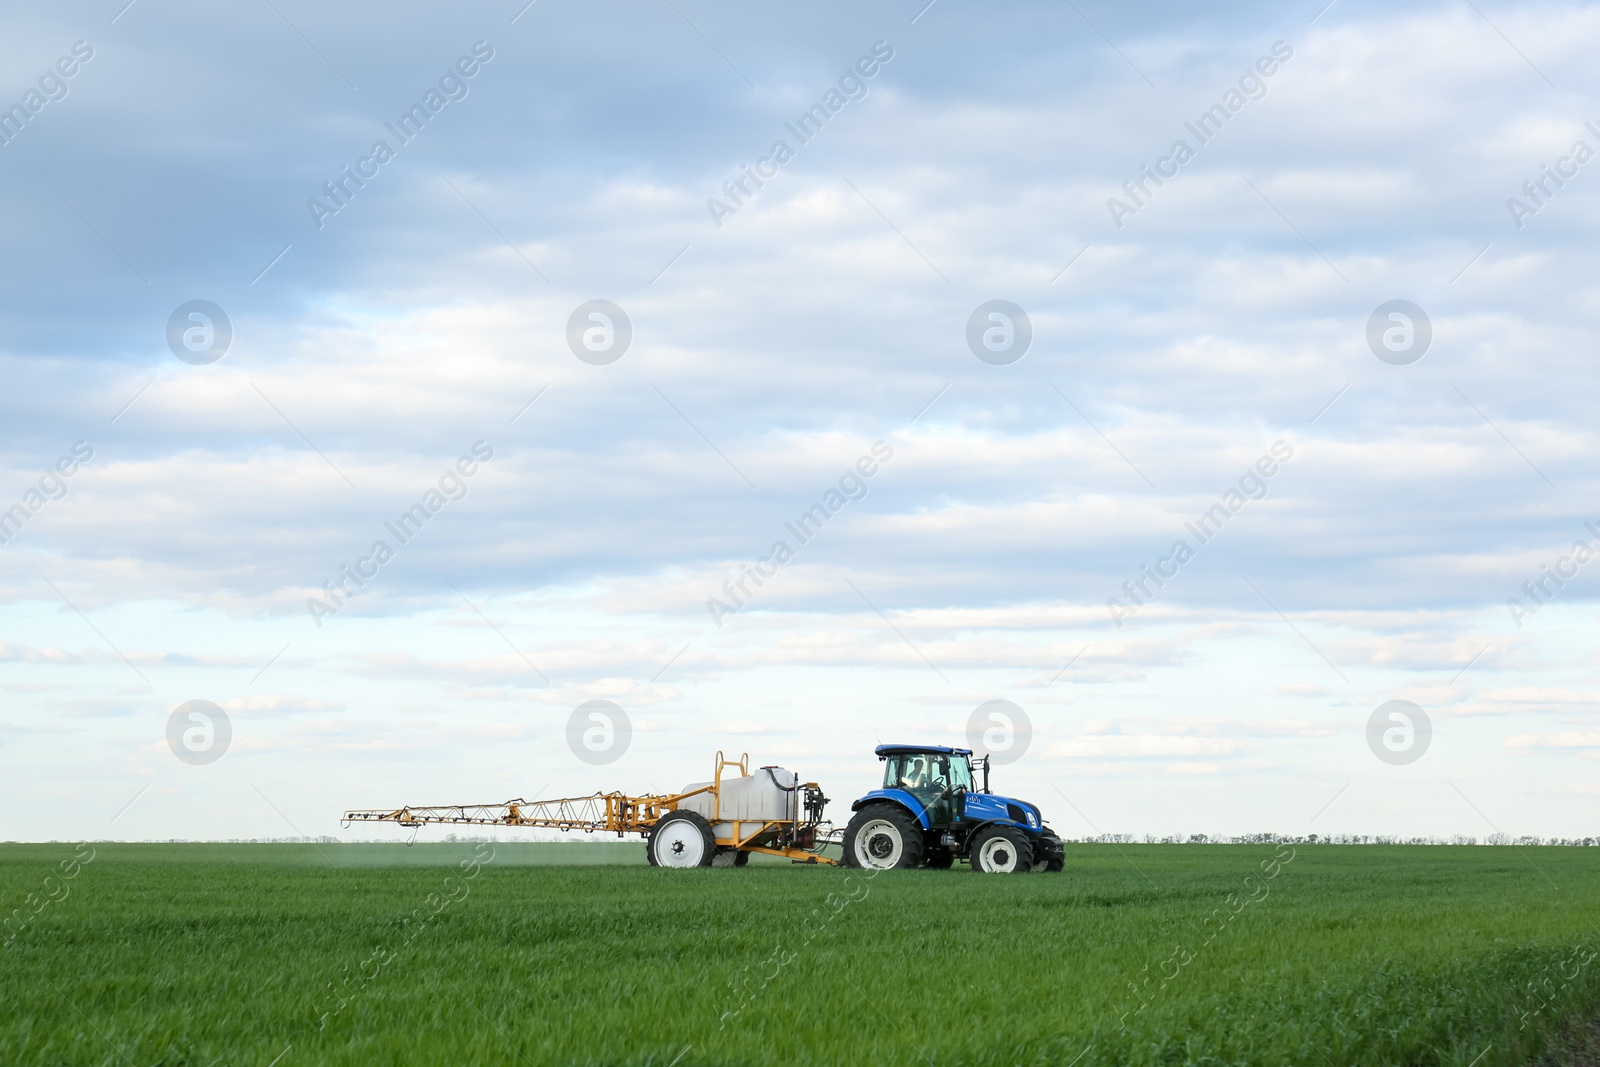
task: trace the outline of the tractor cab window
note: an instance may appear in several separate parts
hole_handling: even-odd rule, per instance
[[[892,756],[886,760],[884,788],[900,788],[922,798],[931,798],[960,789],[972,790],[971,768],[966,757],[934,753],[915,753]]]
[[[953,790],[958,789],[969,792],[973,791],[973,783],[968,756],[952,756],[949,761],[950,765],[950,785]]]
[[[923,755],[892,755],[883,764],[883,789],[902,789],[917,793],[922,787],[922,783],[928,773],[928,758]]]

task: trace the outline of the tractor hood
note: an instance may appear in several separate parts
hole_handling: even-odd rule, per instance
[[[970,792],[965,795],[963,815],[966,822],[981,822],[993,820],[1005,820],[1017,823],[1033,831],[1040,831],[1043,826],[1041,813],[1036,806],[1017,799],[993,794]]]

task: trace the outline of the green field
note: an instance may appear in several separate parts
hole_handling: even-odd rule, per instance
[[[1093,1064],[1448,1064],[1479,1067],[1537,1062],[1551,1033],[1587,1033],[1600,1008],[1600,848],[1210,845],[1070,845],[1064,875],[982,876],[966,870],[863,873],[761,862],[744,869],[660,870],[645,866],[640,845],[495,845],[321,845],[96,845],[50,845],[0,845],[0,901],[11,918],[1,959],[0,1064],[134,1065],[465,1064]],[[1570,1049],[1550,1062],[1580,1062]]]

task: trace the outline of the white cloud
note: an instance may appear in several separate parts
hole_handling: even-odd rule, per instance
[[[191,54],[194,33],[254,41],[272,13],[190,7],[130,11],[87,80],[8,148],[24,163],[0,178],[20,221],[0,241],[17,271],[4,301],[2,501],[15,500],[76,439],[93,440],[96,458],[0,552],[8,717],[29,724],[5,748],[17,801],[60,782],[161,765],[167,709],[203,697],[238,713],[237,757],[314,790],[357,765],[370,781],[496,782],[551,762],[575,789],[596,776],[566,760],[560,729],[577,702],[602,696],[635,711],[638,750],[614,768],[619,778],[702,774],[708,735],[786,734],[761,748],[870,784],[872,739],[915,730],[960,743],[971,706],[1005,695],[1034,718],[1040,775],[1066,768],[1112,787],[1150,760],[1169,778],[1291,789],[1309,774],[1377,772],[1360,737],[1372,707],[1403,694],[1436,718],[1429,770],[1503,774],[1508,752],[1582,753],[1595,692],[1592,573],[1516,629],[1504,601],[1583,532],[1595,490],[1593,265],[1600,171],[1588,166],[1520,231],[1503,202],[1582,133],[1600,12],[1541,4],[1488,11],[1525,59],[1473,11],[1438,5],[1330,10],[1311,27],[1278,11],[1103,13],[1105,29],[1160,88],[1153,91],[1065,8],[931,10],[871,88],[723,229],[712,227],[703,199],[875,35],[846,40],[826,14],[740,13],[720,30],[764,90],[753,94],[721,64],[683,65],[681,19],[652,10],[621,31],[579,7],[543,13],[537,54],[523,24],[504,30],[474,91],[319,233],[303,199],[417,89],[413,63],[482,36],[469,11],[373,25],[329,9],[318,32],[363,77],[359,98],[330,71],[284,81],[280,56],[260,67]],[[1255,101],[1119,231],[1104,203],[1280,35],[1296,53]],[[896,456],[720,630],[705,605],[879,438]],[[1105,608],[1277,439],[1296,457],[1120,629]],[[305,609],[478,439],[496,456],[319,629]],[[191,367],[165,351],[165,317],[196,294],[226,306],[237,336],[221,363]],[[1433,320],[1434,347],[1409,368],[1378,363],[1362,338],[1367,314],[1395,296],[1419,301]],[[619,301],[634,322],[633,348],[608,368],[574,360],[563,339],[568,314],[596,295]],[[967,314],[998,295],[1029,310],[1034,347],[1012,367],[981,365],[964,348]],[[18,15],[13,47],[48,51],[75,34],[57,13]],[[1572,797],[1578,770],[1543,775],[1503,804],[1544,813],[1541,789]],[[1208,826],[1256,817],[1237,792],[1206,800]],[[48,171],[134,269],[34,175]],[[1159,822],[1172,796],[1127,800],[1131,816]]]

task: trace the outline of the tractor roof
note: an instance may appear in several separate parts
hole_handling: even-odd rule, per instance
[[[945,755],[971,755],[970,749],[931,745],[883,744],[876,747],[875,753],[880,759],[892,755],[931,753]]]

